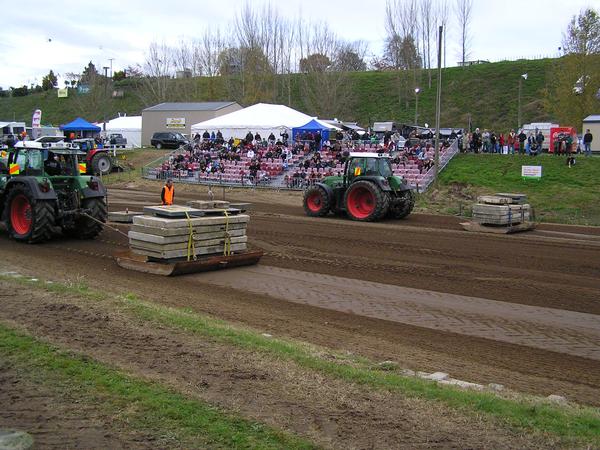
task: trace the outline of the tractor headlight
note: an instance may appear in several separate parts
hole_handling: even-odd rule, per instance
[[[91,178],[87,183],[89,188],[93,190],[98,191],[99,189],[99,185],[98,181],[93,178]]]
[[[49,182],[48,179],[44,178],[39,184],[40,190],[44,193],[46,193],[50,191],[51,187]]]

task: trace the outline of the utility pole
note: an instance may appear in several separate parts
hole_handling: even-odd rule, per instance
[[[438,42],[438,64],[437,87],[436,112],[436,121],[435,130],[436,130],[434,154],[434,183],[437,183],[439,168],[439,156],[440,134],[441,103],[442,75],[441,67],[442,59],[442,44],[443,26],[439,25]]]
[[[415,126],[418,125],[418,102],[420,90],[419,86],[414,89],[416,99],[415,108],[415,118],[414,122]]]
[[[110,64],[110,76],[112,80],[113,74],[113,60],[116,58],[109,58]]]
[[[105,80],[104,78],[105,88],[105,96],[103,104],[104,117],[103,124],[103,131],[106,131],[106,124],[107,114],[106,110],[107,108],[107,95],[108,83],[108,79],[107,75],[109,67],[105,66],[103,68],[104,72]]]

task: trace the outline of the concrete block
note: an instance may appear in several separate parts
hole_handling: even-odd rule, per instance
[[[250,210],[252,210],[252,203],[240,202],[232,202],[229,207],[239,209],[243,212]]]
[[[187,202],[187,206],[198,209],[226,209],[230,207],[230,203],[228,201],[216,200],[209,201],[203,200],[193,200]]]
[[[477,199],[478,203],[485,204],[498,204],[502,205],[506,204],[510,204],[512,203],[512,199],[507,197],[484,195],[486,196],[479,196]]]
[[[131,251],[134,253],[160,259],[166,259],[183,258],[187,256],[187,249],[183,250],[161,251],[151,251],[132,247]],[[223,246],[205,247],[196,248],[196,256],[201,256],[217,254],[223,254],[224,247]],[[231,251],[234,252],[242,251],[247,249],[247,243],[241,243],[231,245]]]
[[[171,229],[178,228],[184,228],[189,227],[189,223],[191,223],[193,227],[199,226],[224,225],[228,222],[230,224],[247,223],[249,220],[249,215],[240,214],[239,215],[227,217],[222,216],[214,217],[191,217],[189,222],[187,218],[182,219],[176,218],[170,218],[150,216],[135,216],[133,222],[134,224],[159,228],[167,228]]]
[[[159,244],[140,240],[130,239],[129,244],[131,248],[141,249],[159,252],[161,251],[182,250],[187,250],[188,246],[188,242],[181,242],[165,244]],[[221,238],[222,239],[214,239],[196,242],[193,243],[196,250],[203,248],[209,248],[219,246],[222,248],[225,243],[225,239]],[[247,243],[247,236],[231,237],[231,244]]]
[[[186,237],[189,233],[189,228],[166,228],[146,226],[133,224],[130,228],[130,230],[135,232],[167,237],[185,235]],[[239,230],[245,230],[247,227],[247,223],[230,223],[227,227],[225,224],[219,225],[197,226],[192,227],[194,233],[197,234],[224,232],[226,228],[230,231]]]
[[[567,401],[566,397],[552,394],[545,398],[548,400],[555,403],[563,404],[567,403]]]
[[[164,236],[153,234],[137,232],[138,231],[129,231],[128,235],[130,239],[164,245],[181,242],[188,242],[189,237],[189,233],[170,236]],[[204,233],[194,233],[194,242],[201,242],[207,240],[225,238],[225,231],[219,231]],[[240,237],[246,235],[246,230],[242,228],[241,229],[229,230],[230,237]]]
[[[439,381],[448,379],[449,375],[449,374],[441,372],[435,372],[428,375],[423,376],[424,380],[425,379],[436,381]]]
[[[175,205],[159,205],[155,206],[144,206],[144,214],[149,215],[154,215],[162,217],[179,218],[186,217],[186,213],[190,215],[199,210],[195,208],[191,208],[187,206]]]
[[[133,217],[136,216],[143,215],[143,212],[125,211],[116,211],[108,213],[108,222],[127,223],[133,223]]]

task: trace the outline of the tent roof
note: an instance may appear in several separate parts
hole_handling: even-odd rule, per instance
[[[262,129],[291,128],[303,125],[310,121],[312,117],[283,105],[278,105],[259,103],[249,107],[212,119],[192,125],[192,130],[197,131],[206,128],[212,129],[217,128],[230,129],[234,128],[243,129]]]
[[[144,109],[143,111],[215,111],[237,103],[229,101],[227,102],[187,102],[181,102],[161,103]]]
[[[113,119],[106,123],[106,130],[129,129],[141,130],[142,126],[142,116],[124,116]]]
[[[314,119],[312,119],[307,123],[302,126],[293,128],[296,131],[307,131],[318,130],[322,131],[331,129],[333,127],[330,125],[324,125],[320,122]]]
[[[97,131],[97,132],[101,131],[101,128],[90,123],[83,119],[79,117],[69,123],[61,126],[60,125],[60,129],[66,131]]]

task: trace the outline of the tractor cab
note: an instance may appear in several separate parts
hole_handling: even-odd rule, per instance
[[[32,176],[36,177],[45,176],[49,177],[60,176],[66,176],[70,177],[84,175],[86,171],[85,158],[86,154],[70,144],[62,142],[53,144],[49,143],[29,142],[20,143],[12,149],[6,152],[6,156],[0,160],[4,164],[0,164],[0,174],[3,170],[10,176]]]

